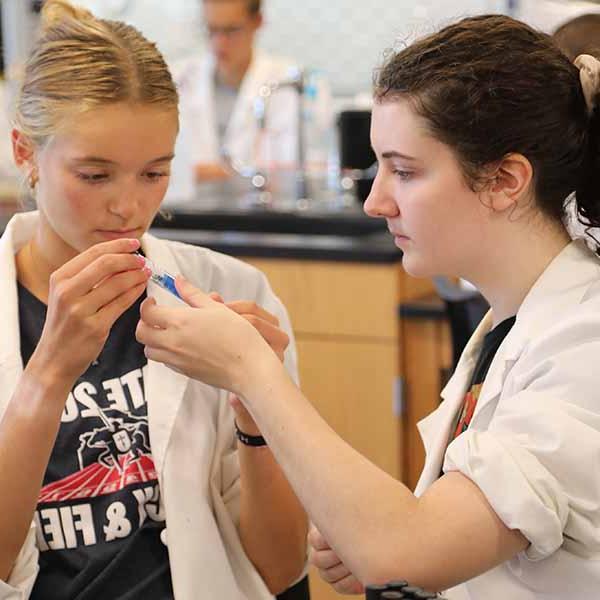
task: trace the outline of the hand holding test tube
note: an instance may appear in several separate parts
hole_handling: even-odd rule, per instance
[[[134,254],[141,256],[145,261],[146,266],[151,272],[150,280],[162,288],[166,290],[181,300],[182,299],[175,285],[175,277],[163,269],[155,265],[153,261],[144,256],[141,253],[137,252]]]

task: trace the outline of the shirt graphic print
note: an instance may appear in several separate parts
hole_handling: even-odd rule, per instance
[[[504,320],[485,335],[479,356],[472,374],[469,389],[464,399],[462,408],[459,414],[457,423],[450,441],[455,438],[468,429],[475,411],[485,378],[488,372],[494,358],[500,346],[516,321],[516,317],[513,316]]]
[[[141,298],[116,321],[100,355],[75,383],[66,401],[58,433],[46,471],[34,517],[40,569],[31,598],[49,600],[112,598],[128,598],[135,589],[135,597],[159,600],[172,598],[168,551],[160,536],[165,527],[165,516],[161,501],[157,474],[152,456],[144,384],[147,363],[142,347],[135,339],[135,328],[139,319]],[[26,365],[38,342],[46,316],[46,306],[22,286],[18,286],[22,358]]]

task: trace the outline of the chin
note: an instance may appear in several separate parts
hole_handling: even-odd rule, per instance
[[[409,275],[416,278],[426,278],[435,276],[437,272],[430,264],[416,257],[412,257],[405,253],[402,258],[402,265],[405,272]]]

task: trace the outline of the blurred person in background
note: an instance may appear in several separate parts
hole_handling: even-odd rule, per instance
[[[600,58],[600,13],[589,13],[577,17],[568,21],[557,28],[553,35],[554,39],[560,47],[572,61],[581,54],[590,54]]]
[[[193,166],[197,181],[223,180],[231,175],[225,155],[240,165],[287,167],[295,166],[297,159],[297,134],[300,105],[298,95],[292,88],[286,87],[276,91],[270,98],[265,128],[267,133],[262,134],[255,111],[255,101],[262,86],[274,82],[290,80],[298,71],[297,66],[287,59],[270,55],[256,48],[256,38],[264,22],[261,0],[203,0],[204,29],[210,51],[202,56],[195,56],[179,62],[174,68],[180,99],[182,140],[188,140],[180,152],[190,153],[189,161]],[[327,84],[321,79],[316,90],[318,99],[315,118],[324,129],[330,125],[330,94]]]

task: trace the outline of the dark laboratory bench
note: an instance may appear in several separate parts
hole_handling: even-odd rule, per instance
[[[348,442],[389,474],[413,485],[423,462],[422,447],[412,432],[416,430],[415,422],[439,402],[439,373],[447,361],[432,365],[420,355],[425,343],[435,357],[442,354],[437,348],[447,344],[442,333],[444,323],[438,300],[422,302],[421,298],[434,292],[431,283],[412,279],[401,268],[402,253],[394,244],[383,219],[371,219],[362,214],[359,206],[336,210],[310,208],[299,212],[233,205],[208,207],[169,206],[170,220],[157,217],[150,232],[157,236],[203,246],[247,260],[265,272],[276,292],[287,307],[295,327],[304,390],[328,421]],[[404,399],[405,414],[390,419],[391,389],[398,389],[398,381],[404,381],[407,392]],[[0,233],[18,207],[0,203]],[[378,435],[365,435],[357,423],[366,423]]]
[[[391,263],[401,260],[401,252],[394,244],[384,220],[367,217],[359,206],[334,207],[318,205],[301,209],[285,209],[269,206],[243,206],[240,202],[230,202],[207,205],[191,203],[169,204],[166,210],[168,217],[159,216],[155,219],[151,232],[157,236],[203,246],[228,254],[243,257],[338,261],[345,262]]]
[[[168,219],[158,215],[150,231],[156,236],[202,246],[230,255],[245,257],[377,263],[393,263],[400,260],[401,252],[394,244],[383,219],[373,219],[364,215],[358,206],[335,210],[322,209],[286,210],[258,207],[242,207],[232,202],[228,207],[196,207],[189,203],[168,205]],[[0,208],[0,233],[4,231],[9,218],[20,209],[14,204],[2,204]]]

